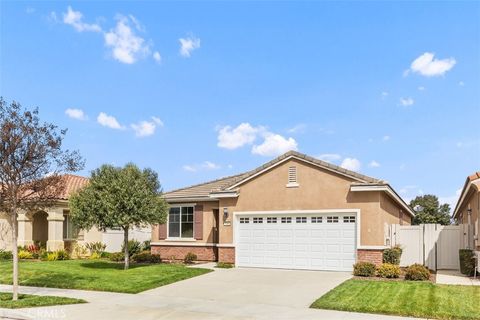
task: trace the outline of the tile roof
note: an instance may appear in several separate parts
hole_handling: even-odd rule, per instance
[[[85,177],[80,176],[71,174],[66,174],[62,176],[65,180],[65,187],[63,191],[57,196],[59,200],[68,200],[69,196],[73,193],[77,191],[88,184],[89,179]]]
[[[168,200],[173,200],[179,198],[199,198],[208,197],[212,191],[223,191],[233,186],[278,163],[285,159],[292,157],[309,162],[331,171],[346,175],[361,183],[374,184],[385,184],[386,182],[382,180],[373,178],[353,171],[348,170],[333,164],[326,162],[296,151],[290,151],[272,160],[253,170],[244,173],[215,180],[179,189],[174,190],[164,193],[165,198]]]

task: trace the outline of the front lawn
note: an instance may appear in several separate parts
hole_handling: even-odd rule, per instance
[[[81,303],[85,303],[86,301],[79,299],[63,297],[49,296],[28,295],[24,294],[19,294],[17,301],[12,301],[12,293],[0,293],[0,308],[8,308],[13,309],[18,308],[33,307],[37,307],[57,305],[74,304]]]
[[[425,318],[448,319],[480,319],[480,287],[469,286],[436,285],[429,282],[397,281],[383,281],[351,279],[343,283],[315,301],[310,307],[315,308],[358,312],[387,314]]]
[[[22,261],[19,266],[20,278],[19,285],[31,286],[76,289],[132,293],[136,293],[207,273],[212,270],[197,268],[191,268],[176,264],[131,265],[130,269],[125,271],[122,264],[101,260],[68,260],[66,261]],[[0,283],[7,284],[12,284],[12,261],[0,261]]]

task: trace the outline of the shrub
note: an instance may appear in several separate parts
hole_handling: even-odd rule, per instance
[[[405,280],[422,281],[429,280],[430,276],[430,271],[424,266],[420,264],[414,264],[406,268],[405,273]]]
[[[156,254],[152,254],[148,251],[143,251],[132,256],[132,260],[138,263],[159,263],[161,262],[161,258],[160,255]]]
[[[127,245],[129,257],[131,257],[135,254],[136,254],[142,251],[142,246],[140,242],[134,239],[128,241],[128,247]],[[124,245],[122,245],[121,252],[124,252]]]
[[[101,258],[105,258],[109,259],[111,255],[111,253],[109,252],[103,252],[100,254]]]
[[[86,246],[76,243],[73,248],[73,256],[76,258],[84,258],[88,256],[89,256],[89,251]]]
[[[226,268],[224,269],[233,268],[234,266],[234,264],[225,262],[218,262],[216,266],[218,268]]]
[[[400,275],[400,267],[397,265],[388,263],[384,263],[378,267],[377,270],[377,274],[379,277],[386,278],[398,278]]]
[[[57,255],[57,260],[68,260],[70,259],[70,255],[64,250],[59,250],[55,252]]]
[[[143,243],[143,251],[147,251],[151,250],[151,241],[149,240],[145,240]]]
[[[460,265],[460,270],[462,274],[468,275],[470,276],[474,274],[475,268],[475,263],[474,254],[473,250],[467,249],[460,249],[459,251]]]
[[[94,252],[90,255],[89,259],[94,260],[100,259],[102,257],[100,253],[96,252]]]
[[[354,270],[353,274],[356,276],[361,276],[365,277],[374,276],[376,268],[375,264],[368,262],[359,262],[355,264],[354,265]]]
[[[42,250],[39,255],[39,258],[42,260],[47,260],[48,254],[52,252],[45,251],[47,250]]]
[[[24,249],[20,250],[19,250],[18,254],[18,258],[21,259],[32,259],[34,258],[32,253],[26,250],[22,250]]]
[[[114,252],[116,253],[111,253],[109,259],[112,261],[119,262],[124,261],[124,256],[123,252]]]
[[[189,264],[190,264],[197,260],[197,255],[191,252],[189,252],[185,255],[184,259],[184,263]]]
[[[383,263],[398,265],[400,264],[400,259],[402,254],[402,250],[400,246],[397,245],[392,248],[386,249],[383,252]]]
[[[101,253],[105,251],[107,245],[101,242],[91,242],[84,245],[89,250],[91,254],[96,253],[100,255]]]
[[[0,260],[11,260],[13,257],[13,255],[11,251],[0,250]]]
[[[51,252],[47,253],[47,255],[46,260],[49,261],[54,261],[58,260],[58,253],[56,252]]]

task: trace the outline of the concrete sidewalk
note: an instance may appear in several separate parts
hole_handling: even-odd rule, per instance
[[[129,294],[46,288],[22,287],[20,293],[62,296],[84,299],[90,303],[83,304],[26,309],[20,310],[0,310],[0,314],[15,319],[87,319],[91,318],[98,319],[130,320],[135,319],[187,319],[198,320],[231,319],[235,320],[246,319],[272,319],[285,320],[289,319],[378,320],[413,319],[400,317],[310,309],[309,305],[319,297],[350,277],[349,273],[334,272],[252,269],[218,269],[214,272],[137,294]],[[10,291],[12,286],[0,285],[0,291]]]
[[[457,270],[438,270],[436,276],[436,284],[459,285],[476,286],[480,286],[480,275],[477,275],[477,278],[475,279],[462,274]]]

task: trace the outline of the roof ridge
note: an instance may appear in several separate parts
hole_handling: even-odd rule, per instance
[[[188,186],[171,190],[168,191],[162,194],[166,194],[184,190],[187,189],[195,187],[197,187],[225,180],[241,176],[246,174],[250,172],[248,171],[234,175],[224,177],[213,180],[211,180],[201,183],[195,184]]]

